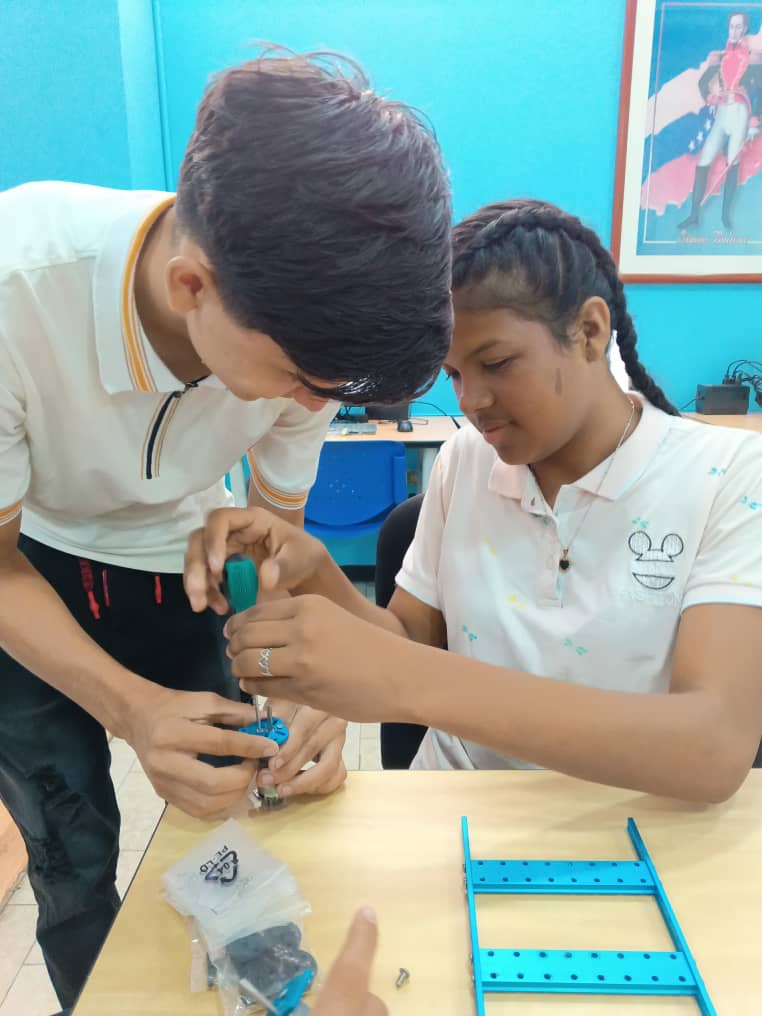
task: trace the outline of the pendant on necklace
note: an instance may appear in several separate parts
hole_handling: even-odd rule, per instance
[[[571,562],[568,557],[568,548],[563,554],[559,561],[559,568],[563,571],[568,571],[571,566]]]

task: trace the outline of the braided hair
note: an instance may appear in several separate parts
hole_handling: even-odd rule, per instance
[[[456,307],[475,311],[507,308],[525,319],[543,321],[560,344],[567,346],[571,329],[584,302],[595,295],[607,303],[620,354],[633,387],[658,408],[671,415],[679,413],[640,362],[636,347],[637,336],[627,305],[623,286],[612,258],[595,233],[575,217],[548,203],[527,199],[517,199],[486,206],[456,225],[453,232],[453,288]]]

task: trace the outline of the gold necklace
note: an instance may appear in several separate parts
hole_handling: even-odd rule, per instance
[[[569,557],[569,550],[585,522],[593,504],[601,489],[611,467],[627,435],[635,413],[636,407],[634,400],[628,399],[631,405],[631,410],[624,429],[615,449],[610,458],[580,523],[566,547],[564,547],[559,562],[560,571],[566,572],[570,569],[572,563]]]

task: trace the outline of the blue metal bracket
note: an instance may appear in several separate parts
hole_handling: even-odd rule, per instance
[[[485,993],[555,993],[670,996],[693,996],[703,1016],[717,1016],[679,924],[633,818],[628,819],[627,829],[638,861],[474,860],[471,856],[467,818],[462,818],[465,881],[468,903],[477,1016],[485,1016]],[[673,952],[658,951],[485,949],[480,947],[475,897],[479,895],[525,894],[654,896],[673,942]]]

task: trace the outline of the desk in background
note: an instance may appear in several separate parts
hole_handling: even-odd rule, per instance
[[[428,417],[412,417],[413,432],[398,432],[395,422],[378,422],[376,434],[329,434],[325,440],[336,441],[397,440],[419,451],[420,489],[426,489],[438,448],[458,430],[450,416]],[[705,415],[692,413],[685,415],[698,421],[716,425],[755,430],[762,433],[762,412],[740,415]],[[230,473],[231,486],[237,505],[245,506],[247,497],[242,468],[237,465]]]
[[[344,435],[331,433],[326,437],[326,441],[366,441],[389,440],[399,441],[419,452],[419,464],[420,488],[423,492],[426,488],[438,448],[458,430],[450,416],[431,417],[412,417],[413,430],[409,432],[399,432],[395,422],[378,421],[376,434],[356,434]],[[229,473],[230,488],[233,494],[237,506],[245,506],[247,502],[247,489],[242,467],[238,463]]]
[[[450,416],[430,417],[432,418],[412,417],[413,432],[398,432],[396,422],[378,422],[376,434],[328,434],[327,441],[354,441],[399,440],[407,446],[420,450],[420,463],[421,491],[426,489],[438,448],[457,431],[457,427]],[[748,413],[750,414],[723,415],[684,414],[701,422],[722,426],[753,430],[762,433],[762,413]],[[466,421],[464,416],[458,420],[463,425]]]
[[[380,941],[371,988],[385,1000],[394,1016],[467,1016],[475,1012],[470,979],[468,919],[463,880],[460,815],[468,815],[474,857],[561,859],[633,859],[625,827],[628,815],[635,817],[720,1016],[760,1016],[759,916],[762,911],[762,770],[753,770],[736,796],[725,805],[701,807],[579,781],[551,772],[351,772],[345,788],[326,800],[293,801],[282,812],[257,814],[243,821],[260,843],[291,866],[314,911],[305,928],[307,941],[324,967],[335,957],[354,909],[371,903],[379,913]],[[218,1016],[215,994],[189,995],[189,936],[182,919],[161,900],[161,874],[211,828],[170,808],[165,813],[75,1011],[75,1016]],[[481,947],[670,949],[664,924],[652,897],[482,897],[478,905]],[[698,1011],[691,1000],[518,995],[489,997],[489,1016],[558,1016],[562,1013],[687,1016]],[[399,991],[393,985],[401,965],[411,971],[410,981]]]
[[[351,434],[345,435],[330,433],[325,440],[343,442],[394,440],[399,441],[420,452],[420,488],[422,492],[426,489],[438,448],[450,437],[456,433],[457,427],[450,416],[428,417],[411,417],[413,430],[409,432],[399,432],[396,422],[378,421],[375,434]]]

